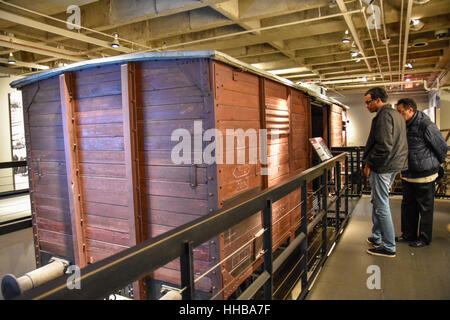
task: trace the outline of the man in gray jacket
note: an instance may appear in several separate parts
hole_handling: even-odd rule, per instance
[[[386,104],[388,96],[385,90],[377,87],[373,88],[366,92],[365,97],[365,102],[368,110],[372,113],[377,113],[373,119],[369,136],[366,145],[363,160],[366,164],[364,170],[365,175],[369,178],[372,190],[371,193],[371,201],[373,205],[372,216],[373,223],[372,234],[366,241],[374,247],[367,250],[368,254],[387,257],[395,257],[396,252],[395,235],[393,223],[389,203],[389,190],[398,172],[407,169],[408,151],[405,122],[399,113],[388,104]]]

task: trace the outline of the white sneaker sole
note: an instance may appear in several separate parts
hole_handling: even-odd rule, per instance
[[[368,250],[366,252],[371,255],[380,256],[389,258],[393,258],[396,257],[396,254],[392,255],[381,254],[372,252]]]

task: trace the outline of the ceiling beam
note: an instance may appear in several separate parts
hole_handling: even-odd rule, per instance
[[[32,63],[16,60],[15,59],[15,63],[10,66],[17,66],[31,68],[43,70],[45,70],[49,69],[49,66]],[[0,63],[4,63],[8,64],[9,59],[0,58]]]
[[[0,36],[0,46],[12,49],[21,50],[35,53],[47,56],[50,56],[71,61],[79,62],[80,61],[85,61],[85,59],[79,57],[78,53],[71,51],[66,50],[44,45],[38,43],[22,40],[17,38],[13,38],[1,35]]]
[[[31,19],[18,15],[2,10],[0,10],[0,19],[9,21],[24,25],[28,27],[34,28],[39,30],[43,30],[51,33],[61,35],[70,39],[73,39],[92,44],[117,51],[125,53],[129,53],[133,51],[128,48],[121,46],[117,48],[111,48],[111,42],[106,41],[91,37],[87,36],[83,34],[66,30],[66,29],[55,27],[51,25],[39,22],[35,20]]]

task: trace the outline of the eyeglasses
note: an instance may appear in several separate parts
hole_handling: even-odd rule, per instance
[[[367,105],[371,103],[371,102],[375,100],[373,99],[369,100],[365,101],[365,102]]]

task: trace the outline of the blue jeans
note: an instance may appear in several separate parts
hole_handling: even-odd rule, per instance
[[[372,188],[371,195],[371,201],[373,205],[372,218],[373,221],[372,236],[376,243],[381,243],[384,248],[389,251],[394,252],[396,251],[395,236],[394,228],[389,203],[389,190],[396,176],[397,172],[379,173],[372,171],[370,173],[370,183]]]

